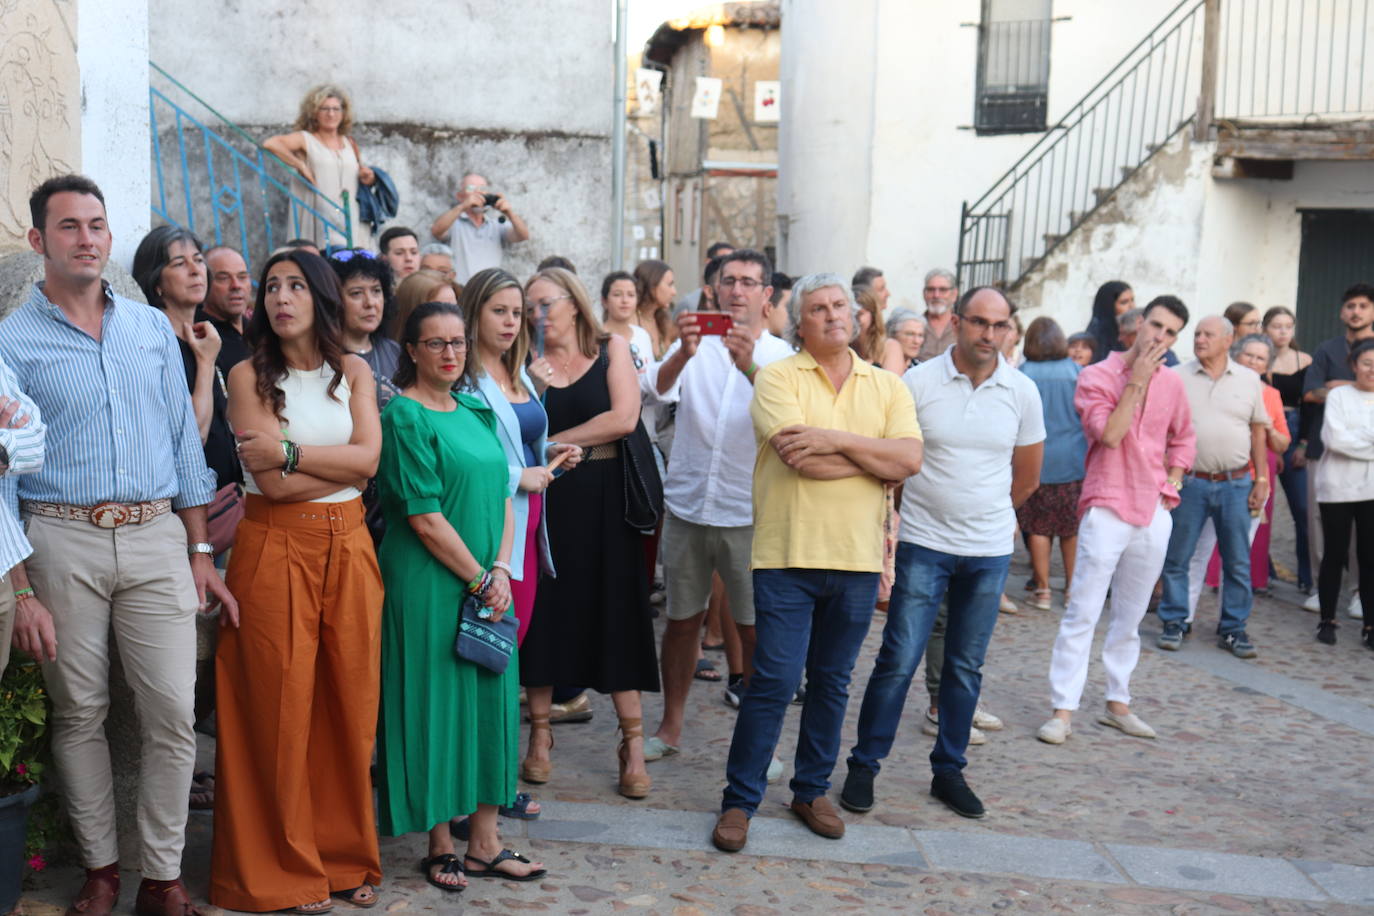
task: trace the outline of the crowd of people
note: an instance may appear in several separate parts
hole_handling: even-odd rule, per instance
[[[233,910],[314,912],[380,901],[379,835],[427,834],[419,866],[429,884],[455,894],[471,879],[538,880],[546,869],[502,843],[499,818],[537,818],[539,802],[518,786],[557,783],[552,723],[591,717],[586,691],[610,694],[619,725],[617,792],[633,800],[652,794],[650,763],[683,753],[693,681],[724,682],[723,700],[738,708],[713,844],[740,851],[767,786],[786,770],[776,750],[788,706],[802,704],[790,808],[816,834],[839,839],[846,825],[829,795],[858,653],[878,609],[884,612],[881,650],[865,685],[839,804],[856,813],[874,808],[876,778],[897,737],[910,683],[925,658],[933,795],[961,816],[982,817],[985,808],[964,777],[967,749],[1004,725],[979,705],[982,673],[998,614],[1053,607],[1052,542],[1060,539],[1064,612],[1049,660],[1049,715],[1036,737],[1064,744],[1085,689],[1094,629],[1106,612],[1104,724],[1141,739],[1157,733],[1129,707],[1143,617],[1157,603],[1160,648],[1176,650],[1191,631],[1210,563],[1219,589],[1218,646],[1242,659],[1258,654],[1246,628],[1255,595],[1276,571],[1315,591],[1319,641],[1334,644],[1346,575],[1368,600],[1374,580],[1374,286],[1352,285],[1339,308],[1346,331],[1308,355],[1295,348],[1293,311],[1239,303],[1193,322],[1193,360],[1172,356],[1191,312],[1170,294],[1138,307],[1127,283],[1103,284],[1087,331],[1071,335],[1045,315],[1023,327],[1007,294],[989,286],[961,291],[949,270],[925,275],[923,313],[892,307],[881,270],[785,277],[758,250],[712,245],[697,288],[680,297],[671,267],[653,259],[586,285],[566,258],[550,257],[524,282],[501,267],[502,246],[530,237],[509,203],[474,173],[429,234],[391,226],[370,247],[302,237],[250,268],[248,254],[161,226],[141,240],[130,269],[148,305],[121,298],[101,279],[112,239],[100,188],[82,175],[57,176],[32,192],[30,244],[43,258],[43,279],[0,325],[0,567],[0,654],[13,646],[40,659],[53,701],[53,749],[86,874],[72,912],[109,914],[120,894],[110,760],[103,730],[112,627],[143,726],[140,914],[199,913],[180,878],[188,805],[214,807],[210,901]],[[267,145],[320,179],[317,144],[347,164],[347,97],[326,92],[303,114],[300,132]],[[1299,535],[1294,574],[1269,552],[1275,477],[1281,482]],[[195,726],[213,713],[217,740],[214,776],[195,772]],[[197,673],[195,615],[220,614],[213,664]],[[1006,581],[1017,541],[1025,541],[1033,571],[1019,600]],[[663,691],[662,718],[646,729],[642,693]],[[709,656],[723,648],[728,671],[723,679]]]

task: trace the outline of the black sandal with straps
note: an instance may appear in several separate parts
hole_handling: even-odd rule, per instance
[[[424,859],[419,863],[419,868],[428,883],[446,892],[461,892],[466,888],[466,884],[449,884],[438,881],[436,876],[429,871],[434,867],[442,865],[437,875],[454,874],[463,874],[464,870],[455,854],[451,853],[438,855]]]
[[[466,874],[471,878],[496,878],[519,882],[538,880],[547,874],[547,870],[542,868],[536,869],[527,874],[521,875],[497,869],[497,865],[505,861],[515,861],[526,864],[533,864],[531,860],[507,847],[491,860],[486,861],[468,854],[464,856],[464,861],[472,861],[484,867],[479,871],[464,867]]]

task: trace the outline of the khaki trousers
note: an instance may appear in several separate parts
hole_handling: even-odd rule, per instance
[[[0,676],[4,673],[9,659],[16,606],[12,579],[7,574],[0,583]]]
[[[84,866],[97,869],[118,860],[114,793],[109,750],[103,728],[109,704],[109,636],[113,629],[126,678],[133,692],[142,732],[139,822],[143,849],[141,871],[146,879],[171,880],[179,877],[196,747],[193,726],[197,596],[186,553],[186,531],[179,517],[170,513],[145,524],[107,530],[82,522],[30,516],[24,521],[34,552],[25,565],[37,596],[54,616],[58,659],[42,667],[54,707],[52,745]]]

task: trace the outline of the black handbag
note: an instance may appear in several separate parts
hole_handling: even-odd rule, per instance
[[[634,431],[623,439],[621,445],[625,499],[625,523],[646,535],[652,535],[657,528],[663,504],[663,486],[653,455],[653,447],[642,421],[637,421]]]
[[[458,633],[455,642],[454,651],[459,658],[480,666],[496,674],[502,674],[506,670],[517,644],[518,620],[512,609],[508,610],[498,622],[482,619],[478,614],[486,607],[475,596],[467,595],[461,607]]]

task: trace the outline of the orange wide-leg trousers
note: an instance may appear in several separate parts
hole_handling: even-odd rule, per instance
[[[256,912],[271,911],[327,899],[331,893],[382,880],[370,774],[379,703],[380,621],[383,591],[371,538],[364,524],[362,500],[339,503],[278,503],[250,494],[227,572],[227,586],[240,604],[240,627],[221,631],[216,659],[217,715],[217,770],[210,900],[219,907]]]

